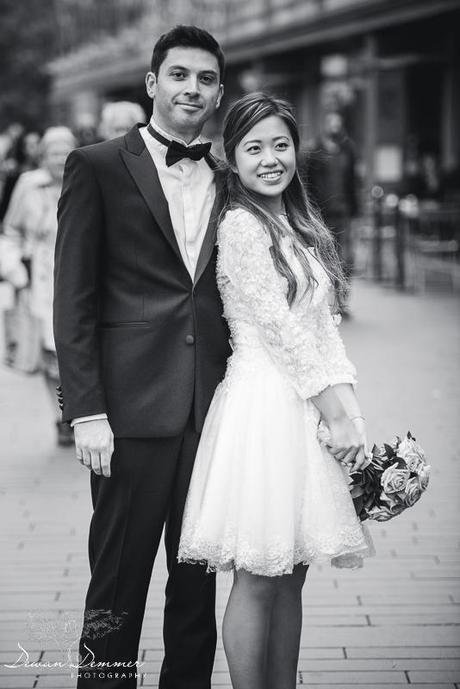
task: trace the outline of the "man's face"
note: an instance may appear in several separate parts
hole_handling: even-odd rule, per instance
[[[219,106],[223,92],[223,87],[220,83],[219,68],[217,58],[207,51],[199,48],[176,47],[169,50],[156,75],[149,71],[146,78],[147,93],[153,100],[153,116],[159,126],[168,132],[176,135],[188,142],[199,134],[204,124],[212,115]]]

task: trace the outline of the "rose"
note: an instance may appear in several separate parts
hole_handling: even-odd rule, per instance
[[[381,501],[383,505],[390,513],[393,516],[399,515],[403,511],[406,509],[406,505],[404,501],[405,495],[404,491],[401,498],[401,493],[397,494],[393,493],[389,495],[382,493],[381,497]]]
[[[397,455],[405,461],[410,471],[417,472],[426,464],[425,454],[421,446],[417,444],[412,436],[408,433],[407,437],[401,441],[397,450]]]
[[[422,491],[425,491],[429,483],[431,468],[429,465],[425,465],[421,470],[419,474],[419,478],[420,486]]]
[[[405,493],[405,498],[404,503],[409,507],[413,506],[420,498],[422,493],[421,485],[418,477],[414,477],[407,482]]]
[[[425,466],[424,460],[416,453],[407,453],[404,459],[408,468],[412,472],[419,473],[421,469]]]
[[[405,458],[405,453],[415,453],[419,455],[424,461],[426,455],[420,445],[416,443],[415,439],[408,433],[406,437],[399,444],[397,448],[398,456]]]
[[[381,479],[381,483],[384,493],[395,493],[404,489],[410,476],[410,471],[407,469],[399,469],[397,463],[394,463],[383,472]]]

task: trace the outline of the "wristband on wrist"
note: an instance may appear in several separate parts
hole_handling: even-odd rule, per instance
[[[351,422],[352,421],[356,419],[362,419],[364,421],[366,420],[364,416],[360,415],[355,415],[357,416],[350,417]]]

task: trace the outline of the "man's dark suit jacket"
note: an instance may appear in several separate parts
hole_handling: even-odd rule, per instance
[[[59,226],[56,246],[54,319],[55,337],[62,388],[64,420],[106,412],[115,437],[157,437],[178,435],[184,428],[193,408],[196,428],[200,431],[216,386],[223,377],[229,350],[227,326],[222,316],[222,305],[216,284],[216,225],[222,206],[221,174],[216,171],[216,198],[193,282],[182,260],[156,169],[138,129],[134,127],[126,136],[73,151],[67,160],[58,214]]]

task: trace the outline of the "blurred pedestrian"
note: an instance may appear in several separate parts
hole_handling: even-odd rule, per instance
[[[339,284],[336,285],[337,297],[341,304],[341,313],[345,316],[349,315],[348,304],[351,277],[353,270],[353,251],[351,218],[357,214],[357,196],[355,170],[355,154],[354,145],[346,133],[342,114],[338,112],[329,112],[325,115],[322,134],[319,139],[312,144],[306,164],[306,178],[309,194],[316,203],[327,226],[333,234],[346,279],[346,289],[339,294]]]
[[[427,152],[422,155],[421,162],[421,180],[420,197],[422,200],[426,200],[438,202],[442,200],[444,189],[442,173],[437,156],[431,152]]]
[[[107,103],[103,106],[101,113],[101,121],[99,127],[99,133],[104,140],[109,140],[125,134],[137,123],[145,123],[146,117],[144,110],[138,103],[126,101],[119,101]]]
[[[4,162],[8,157],[13,145],[25,131],[23,125],[17,122],[14,122],[7,126],[5,130],[0,133],[0,171]]]
[[[52,327],[53,275],[54,252],[57,229],[57,205],[61,190],[65,161],[67,156],[76,145],[76,141],[71,131],[65,127],[50,127],[46,131],[40,144],[41,167],[22,181],[20,199],[14,200],[5,217],[4,237],[2,252],[2,274],[17,290],[22,303],[26,299],[32,315],[38,320],[40,332],[41,356],[41,367],[56,413],[57,441],[60,446],[73,444],[73,435],[69,426],[60,421],[60,412],[56,400],[56,387],[59,383],[57,361]]]
[[[102,141],[98,131],[97,121],[94,115],[90,113],[80,113],[75,126],[74,131],[79,147],[91,145]]]
[[[35,170],[38,166],[40,134],[36,131],[29,131],[22,134],[15,140],[10,149],[3,164],[4,174],[3,183],[0,201],[0,222],[4,219],[13,191],[18,180],[22,173],[29,170]]]

